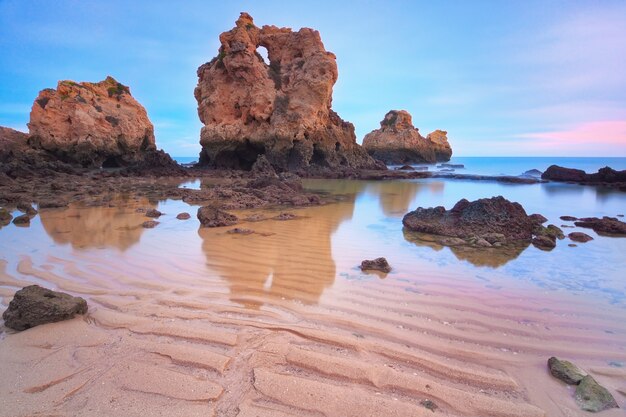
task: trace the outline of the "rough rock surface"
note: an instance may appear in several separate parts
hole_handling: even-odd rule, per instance
[[[573,182],[589,184],[599,183],[616,184],[626,184],[626,170],[617,171],[609,167],[600,168],[597,173],[589,174],[582,170],[562,167],[557,165],[552,165],[542,174],[541,178],[548,180],[566,182]]]
[[[437,161],[447,161],[451,158],[452,150],[447,140],[447,132],[438,129],[424,137],[420,135],[419,130],[413,126],[411,115],[405,110],[390,110],[380,123],[380,129],[375,130],[366,135],[363,140],[363,146],[371,156],[388,164],[423,163],[433,163]]]
[[[470,239],[476,241],[473,243],[482,243],[481,238],[491,245],[496,242],[503,243],[522,240],[530,240],[537,229],[541,224],[537,217],[528,216],[521,204],[511,202],[499,196],[481,199],[471,202],[465,199],[459,200],[452,209],[447,211],[443,206],[432,208],[419,208],[405,215],[403,219],[403,225],[411,231],[435,235],[460,238],[465,240]]]
[[[25,330],[41,324],[56,322],[73,318],[77,314],[83,314],[87,312],[87,304],[85,300],[81,298],[43,288],[37,285],[31,285],[17,291],[7,310],[3,314],[3,318],[7,327],[17,330]]]
[[[242,12],[234,28],[220,35],[221,45],[218,56],[198,68],[199,81],[195,91],[200,119],[202,123],[200,165],[221,168],[250,169],[260,155],[264,154],[271,165],[280,171],[296,171],[312,166],[330,167],[381,168],[356,142],[353,125],[342,120],[331,108],[332,90],[338,75],[335,55],[325,50],[318,32],[307,27],[295,32],[290,29],[271,26],[256,27],[250,14]],[[269,65],[258,51],[259,46],[267,49]]]
[[[28,126],[30,133],[28,141],[31,147],[47,151],[62,161],[88,168],[130,166],[142,163],[148,154],[157,153],[155,143],[154,130],[145,110],[130,94],[130,89],[108,76],[105,80],[97,83],[65,81],[60,81],[56,89],[45,89],[40,92],[32,107]]]
[[[552,376],[570,385],[578,385],[580,382],[587,374],[571,362],[566,360],[560,360],[555,357],[551,357],[548,361],[548,367]]]
[[[199,207],[197,214],[198,219],[203,227],[219,227],[230,226],[236,224],[238,220],[236,216],[214,207],[209,206]]]
[[[386,273],[390,272],[392,268],[391,267],[385,257],[380,257],[373,260],[363,260],[360,266],[361,270],[365,271],[370,270],[377,270]]]
[[[596,382],[594,378],[587,374],[580,382],[575,391],[575,399],[580,408],[586,411],[597,412],[613,408],[619,408],[618,404],[610,392],[605,388]]]
[[[626,236],[626,223],[621,221],[616,218],[604,216],[603,218],[581,218],[573,224],[579,227],[590,228],[597,233],[611,235]]]

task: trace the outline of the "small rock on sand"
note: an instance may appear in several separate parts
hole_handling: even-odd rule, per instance
[[[191,218],[190,214],[186,212],[182,212],[177,215],[176,218],[180,220],[186,220]]]
[[[585,377],[586,373],[580,369],[575,365],[573,363],[566,360],[560,360],[555,357],[551,357],[548,361],[548,367],[552,376],[570,385],[575,385],[579,384],[581,380]]]
[[[380,257],[373,260],[363,260],[360,266],[361,270],[365,271],[370,270],[377,270],[382,272],[387,273],[391,271],[391,267],[385,257]]]
[[[77,314],[82,314],[86,313],[88,308],[85,299],[78,297],[74,297],[68,294],[54,291],[36,285],[32,285],[23,288],[15,293],[15,295],[8,308],[3,314],[3,318],[7,327],[17,330],[25,330],[42,324],[55,322],[73,318]]]
[[[580,382],[575,393],[575,399],[580,408],[586,411],[597,412],[613,408],[619,408],[618,404],[610,392],[604,387],[597,383],[594,378],[587,374]]]

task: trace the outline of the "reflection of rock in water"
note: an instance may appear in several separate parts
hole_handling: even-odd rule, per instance
[[[253,229],[257,233],[246,235],[228,234],[229,227],[214,229],[200,228],[198,234],[203,240],[202,249],[206,256],[208,266],[229,282],[232,301],[243,304],[250,308],[257,308],[263,303],[254,298],[267,298],[267,295],[296,299],[306,303],[316,303],[325,288],[333,284],[336,273],[336,267],[332,252],[331,237],[341,222],[352,217],[354,206],[354,198],[348,201],[310,209],[297,210],[298,215],[308,217],[286,221],[267,220],[239,225],[241,227]]]
[[[144,230],[141,225],[146,219],[143,213],[135,213],[135,207],[157,207],[153,204],[150,204],[147,199],[143,199],[137,203],[133,201],[128,202],[121,198],[114,200],[116,207],[82,207],[73,205],[64,210],[44,210],[40,212],[41,221],[45,231],[57,244],[71,244],[73,248],[78,249],[113,247],[123,251],[140,241],[140,237]]]
[[[496,268],[504,265],[510,261],[516,258],[529,246],[530,242],[519,242],[501,247],[494,247],[486,248],[463,245],[455,246],[448,246],[457,259],[467,261],[476,266],[484,266]],[[406,240],[418,246],[422,246],[429,247],[436,251],[441,251],[444,247],[440,242],[441,236],[437,236],[414,232],[404,229],[403,233]]]
[[[405,215],[418,193],[422,190],[428,189],[433,194],[442,192],[445,184],[443,181],[431,182],[401,181],[388,181],[380,182],[376,182],[368,183],[365,192],[379,196],[380,206],[385,215],[393,217],[401,217]]]

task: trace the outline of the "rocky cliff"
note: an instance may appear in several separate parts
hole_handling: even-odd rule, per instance
[[[452,150],[447,139],[447,131],[437,130],[429,134],[425,139],[413,125],[411,115],[405,110],[390,110],[380,123],[380,129],[375,130],[366,135],[363,141],[363,146],[371,156],[388,164],[423,163],[431,163],[451,160]]]
[[[317,31],[305,27],[294,33],[291,29],[272,26],[257,27],[248,13],[241,13],[234,28],[220,35],[220,46],[218,56],[198,69],[198,84],[195,90],[199,117],[202,122],[200,163],[207,166],[223,168],[250,169],[259,155],[264,154],[269,162],[280,171],[305,169],[310,166],[368,168],[380,167],[356,142],[353,125],[343,120],[331,109],[332,90],[338,76],[335,54],[326,51]],[[260,47],[267,48],[268,63],[258,51]]]
[[[132,96],[128,87],[118,82],[112,76],[99,83],[60,81],[55,89],[45,89],[40,92],[32,107],[29,125],[30,136],[28,140],[31,147],[42,149],[54,155],[62,161],[86,167],[124,167],[143,163],[146,155],[156,152],[154,130],[145,110]]]

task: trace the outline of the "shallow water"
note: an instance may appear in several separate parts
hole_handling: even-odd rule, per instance
[[[565,356],[591,371],[624,403],[617,390],[626,390],[626,277],[626,239],[599,236],[589,229],[581,229],[595,240],[569,248],[565,239],[550,253],[530,247],[495,251],[442,248],[402,232],[401,217],[418,206],[452,205],[462,197],[473,199],[498,195],[520,202],[529,213],[543,213],[554,225],[568,224],[557,217],[626,214],[626,194],[606,189],[564,184],[523,185],[432,179],[385,182],[338,180],[306,180],[307,189],[341,195],[339,203],[288,211],[299,216],[289,222],[271,219],[280,211],[256,210],[235,212],[241,219],[257,213],[267,220],[238,224],[257,233],[244,235],[226,233],[230,228],[202,229],[194,215],[197,207],[173,200],[154,202],[126,197],[114,201],[114,207],[71,207],[65,210],[43,210],[26,229],[11,225],[0,229],[0,295],[5,306],[17,288],[34,282],[86,297],[91,309],[86,321],[79,319],[35,328],[18,334],[4,333],[0,342],[0,359],[7,377],[0,385],[0,415],[28,415],[38,412],[84,415],[97,408],[102,414],[259,416],[266,415],[423,415],[419,400],[432,399],[449,415],[543,416],[583,415],[572,400],[572,392],[545,372],[545,361],[552,355]],[[390,274],[365,274],[358,269],[359,261],[385,255],[394,269]],[[137,207],[155,207],[165,213],[156,229],[143,229]],[[174,216],[183,210],[192,213],[192,219],[180,222]],[[603,415],[624,415],[616,409]]]

